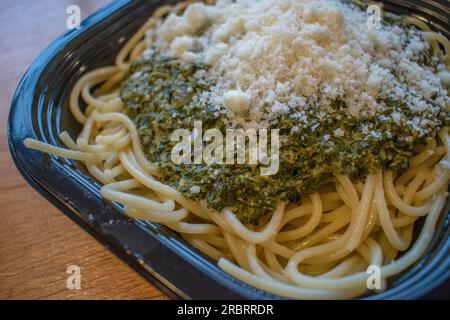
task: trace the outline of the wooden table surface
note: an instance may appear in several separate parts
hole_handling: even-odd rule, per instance
[[[105,5],[110,0],[0,0],[0,7],[0,179],[0,299],[165,299],[164,295],[135,272],[54,207],[30,187],[19,174],[14,165],[8,151],[6,126],[9,109],[14,91],[20,79],[35,57],[54,39],[66,30],[67,9],[68,5],[79,5],[83,18]],[[66,273],[68,265],[78,265],[81,269],[81,290],[69,290],[66,285],[68,274]]]

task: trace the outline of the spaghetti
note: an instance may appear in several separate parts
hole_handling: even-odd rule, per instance
[[[399,175],[385,168],[367,177],[364,182],[356,182],[344,175],[336,175],[331,183],[304,198],[297,204],[281,202],[263,225],[255,227],[242,223],[231,209],[225,208],[220,212],[212,209],[205,203],[188,199],[178,190],[160,181],[158,169],[146,158],[135,123],[124,112],[124,104],[120,97],[119,86],[132,62],[142,54],[148,45],[144,39],[145,33],[154,28],[159,20],[168,14],[181,12],[193,1],[186,1],[174,6],[164,6],[158,9],[127,43],[116,57],[115,65],[94,70],[82,76],[73,89],[69,100],[70,110],[75,118],[83,127],[75,142],[65,131],[59,136],[67,148],[49,145],[33,139],[25,139],[26,147],[58,156],[83,162],[90,174],[103,184],[101,192],[105,199],[123,204],[127,215],[134,218],[163,224],[176,231],[193,246],[218,262],[219,267],[239,280],[264,291],[295,299],[339,299],[356,297],[367,292],[367,266],[372,265],[380,266],[382,281],[405,270],[423,255],[432,238],[437,220],[445,204],[450,176],[449,128],[442,128],[431,143],[418,149],[407,170]],[[442,46],[446,51],[440,55],[442,63],[449,64],[450,42],[441,35],[432,32],[424,22],[415,18],[408,18],[408,22],[424,30],[424,36],[438,55]],[[426,220],[417,239],[413,243],[413,229],[416,221],[423,216]],[[80,100],[88,106],[82,111]]]

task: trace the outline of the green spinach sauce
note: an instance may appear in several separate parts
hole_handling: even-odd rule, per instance
[[[340,98],[333,102],[334,114],[321,115],[315,106],[311,105],[307,114],[307,125],[302,125],[292,113],[281,116],[273,127],[280,130],[282,139],[280,151],[280,168],[278,174],[271,176],[261,176],[258,166],[240,165],[175,165],[171,160],[171,151],[175,144],[170,139],[172,132],[180,128],[192,130],[194,121],[203,121],[203,131],[214,127],[225,133],[226,110],[224,106],[215,106],[199,101],[198,96],[209,89],[214,83],[196,76],[197,71],[207,69],[207,66],[195,64],[181,64],[176,60],[159,55],[143,57],[133,63],[122,84],[121,97],[126,105],[126,112],[135,121],[147,159],[159,167],[161,181],[177,189],[190,199],[206,201],[210,207],[220,210],[226,207],[232,208],[242,222],[256,224],[262,216],[274,210],[279,201],[294,203],[299,201],[301,195],[316,191],[331,180],[335,174],[345,174],[356,180],[374,173],[380,168],[388,168],[398,172],[405,171],[417,145],[426,143],[441,126],[448,125],[449,113],[443,109],[437,114],[430,112],[415,114],[401,101],[390,99],[383,101],[390,107],[379,114],[360,118],[349,117],[345,111],[347,107]],[[410,119],[417,117],[431,120],[421,127],[421,133],[409,126],[394,120],[393,112],[402,112]],[[337,129],[343,134],[335,135]]]

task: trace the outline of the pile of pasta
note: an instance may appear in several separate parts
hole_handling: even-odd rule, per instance
[[[128,42],[117,56],[115,65],[98,69],[85,74],[74,87],[69,102],[72,115],[84,126],[75,141],[65,131],[59,136],[66,147],[62,148],[31,139],[25,141],[25,146],[50,154],[83,162],[90,174],[103,184],[101,195],[108,200],[123,204],[126,216],[162,224],[177,232],[194,247],[218,262],[219,267],[236,278],[256,288],[281,296],[298,299],[339,299],[356,297],[367,292],[368,266],[379,266],[383,289],[386,279],[403,271],[413,264],[424,254],[434,235],[436,224],[446,202],[450,171],[450,161],[448,128],[443,128],[428,145],[419,147],[407,171],[399,175],[383,169],[361,181],[352,181],[346,176],[338,175],[318,192],[304,196],[298,204],[281,204],[257,226],[244,225],[231,210],[224,208],[220,213],[211,209],[202,202],[195,202],[186,198],[177,190],[159,181],[158,171],[145,157],[136,127],[132,120],[123,113],[125,107],[120,98],[120,84],[131,62],[140,56],[146,48],[145,31],[155,26],[155,21],[170,12],[179,12],[192,2],[184,2],[175,6],[165,6],[158,9],[151,18]],[[425,34],[436,50],[440,50],[438,43],[446,42],[419,20],[411,18],[410,22],[425,30]],[[413,241],[414,226],[422,216],[424,221],[417,238]],[[87,107],[83,110],[80,105],[81,100]]]

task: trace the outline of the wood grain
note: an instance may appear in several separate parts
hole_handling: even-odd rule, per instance
[[[164,295],[81,229],[28,186],[16,170],[8,151],[6,132],[7,116],[14,91],[21,77],[33,60],[52,40],[65,31],[67,17],[66,8],[70,5],[79,5],[83,18],[106,4],[108,0],[45,0],[41,1],[27,0],[1,0],[0,5],[0,64],[1,68],[0,77],[0,299],[165,299]],[[66,270],[69,265],[78,265],[81,269],[81,290],[69,290],[66,286],[67,275]]]

